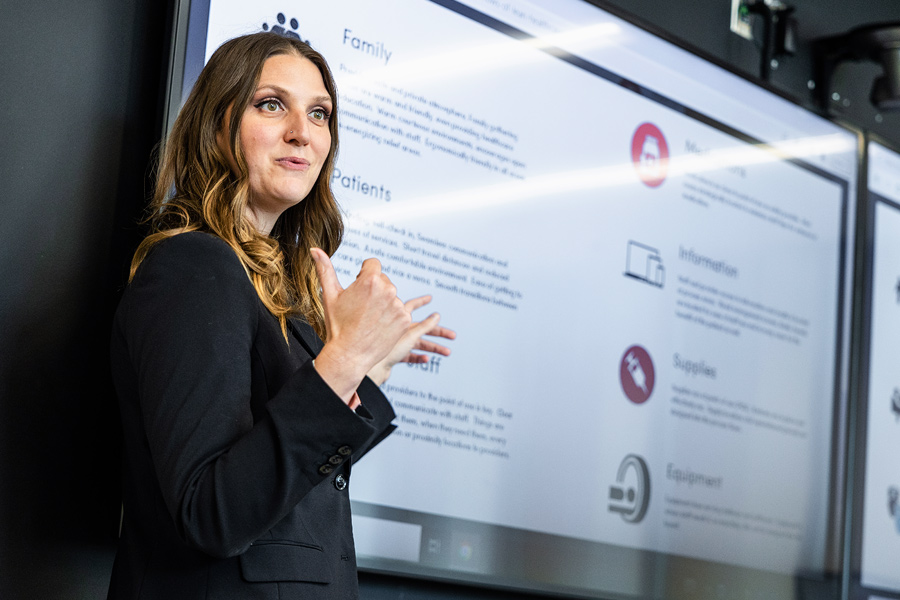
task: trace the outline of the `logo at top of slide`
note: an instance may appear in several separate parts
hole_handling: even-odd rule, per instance
[[[299,23],[296,18],[292,18],[288,21],[284,13],[278,13],[276,17],[277,24],[273,24],[271,27],[271,31],[287,37],[289,37],[303,41],[308,44],[309,40],[303,40],[298,31]],[[270,26],[268,22],[263,22],[262,27],[263,31],[270,31]],[[285,28],[289,23],[290,29]]]
[[[663,183],[667,174],[669,155],[669,150],[665,137],[659,128],[652,123],[644,122],[636,130],[632,139],[632,160],[638,175],[642,182],[650,187],[657,187]]]
[[[630,401],[636,404],[641,404],[648,400],[652,393],[655,381],[655,372],[653,362],[648,352],[642,347],[638,345],[633,345],[626,350],[620,362],[620,381],[624,392]]]

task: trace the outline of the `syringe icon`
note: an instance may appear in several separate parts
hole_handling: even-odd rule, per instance
[[[633,351],[631,351],[625,356],[626,367],[634,383],[645,392],[644,393],[649,395],[649,392],[646,386],[646,376],[638,358],[635,356]]]

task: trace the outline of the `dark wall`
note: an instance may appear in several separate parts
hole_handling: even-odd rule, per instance
[[[143,0],[109,0],[28,2],[0,1],[0,179],[3,183],[0,258],[0,579],[0,599],[104,598],[119,515],[118,417],[107,368],[109,326],[139,206],[143,206],[144,172],[160,127],[157,109],[164,56],[169,55],[165,37],[168,3]]]
[[[746,77],[759,78],[761,74],[760,60],[761,22],[760,17],[751,17],[758,41],[747,40],[729,32],[731,0],[588,0],[600,6],[610,7],[621,14],[634,16],[649,28],[664,32],[684,45],[702,53]],[[777,58],[777,66],[771,69],[769,83],[774,90],[808,108],[820,111],[814,97],[814,40],[845,33],[855,27],[877,23],[900,22],[900,4],[895,0],[863,0],[852,2],[837,0],[781,0],[795,9],[793,16],[797,20],[798,40],[796,55]],[[827,114],[854,127],[874,132],[896,145],[900,145],[900,112],[879,112],[870,103],[869,98],[874,78],[881,73],[881,68],[873,62],[842,62],[834,72],[831,91],[838,93],[839,99],[829,99],[826,109]]]
[[[117,415],[107,368],[107,342],[112,313],[139,230],[135,223],[144,204],[147,166],[160,129],[160,109],[168,47],[168,22],[175,0],[109,0],[25,2],[11,0],[0,3],[0,179],[2,183],[0,328],[0,598],[104,598],[119,518],[119,447]],[[728,0],[615,0],[615,5],[747,74],[758,73],[758,49],[728,31]],[[813,71],[809,39],[842,32],[857,24],[900,19],[900,9],[895,0],[850,3],[839,0],[797,0],[801,42],[799,55],[782,60],[772,75],[772,86],[811,107],[807,83]],[[843,68],[835,85],[851,105],[835,104],[842,117],[900,144],[900,117],[884,114],[880,123],[867,100],[874,65]],[[363,574],[363,596],[373,599],[476,597],[452,587]]]

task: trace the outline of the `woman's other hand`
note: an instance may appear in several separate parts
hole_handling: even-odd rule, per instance
[[[412,350],[417,350],[447,356],[451,353],[450,349],[431,340],[423,339],[423,336],[436,336],[451,340],[455,339],[456,335],[454,331],[439,325],[440,314],[434,313],[422,321],[411,323],[406,332],[388,354],[366,374],[378,385],[382,384],[390,377],[392,367],[400,362],[417,363],[426,363],[431,359],[426,355],[417,353]],[[431,302],[432,296],[423,296],[407,301],[404,306],[410,314],[417,309]]]

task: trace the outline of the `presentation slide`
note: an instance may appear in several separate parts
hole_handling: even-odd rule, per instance
[[[450,355],[422,365],[398,365],[383,389],[398,413],[398,430],[353,470],[354,525],[360,564],[398,573],[427,565],[475,582],[498,572],[504,585],[587,592],[620,584],[622,594],[642,594],[641,582],[596,581],[577,560],[584,548],[613,548],[629,556],[676,556],[780,574],[824,573],[831,520],[835,408],[843,393],[847,316],[846,261],[850,250],[855,137],[743,82],[728,90],[719,85],[739,78],[714,68],[584,3],[398,0],[390,3],[336,0],[324,11],[303,0],[279,3],[214,0],[209,4],[206,58],[227,38],[263,29],[299,36],[326,55],[339,88],[340,153],[332,183],[346,216],[346,239],[333,261],[345,285],[353,280],[363,259],[377,257],[404,299],[431,293],[435,299],[419,318],[435,309],[458,334]],[[547,541],[569,540],[558,562],[547,556],[508,568],[496,533],[520,532]],[[890,481],[873,498],[881,534],[900,544],[893,526],[882,526]],[[896,292],[899,265],[885,267],[886,285]],[[885,207],[884,227],[900,226],[900,213]],[[887,398],[899,383],[886,374]],[[882,426],[896,427],[895,407]]]
[[[865,477],[862,513],[861,563],[860,576],[862,585],[900,593],[900,572],[897,568],[897,557],[900,552],[900,474],[892,457],[900,455],[900,373],[896,367],[900,352],[900,155],[874,142],[868,144],[868,175],[870,203],[874,210],[874,237],[872,247],[871,304],[865,458]]]

